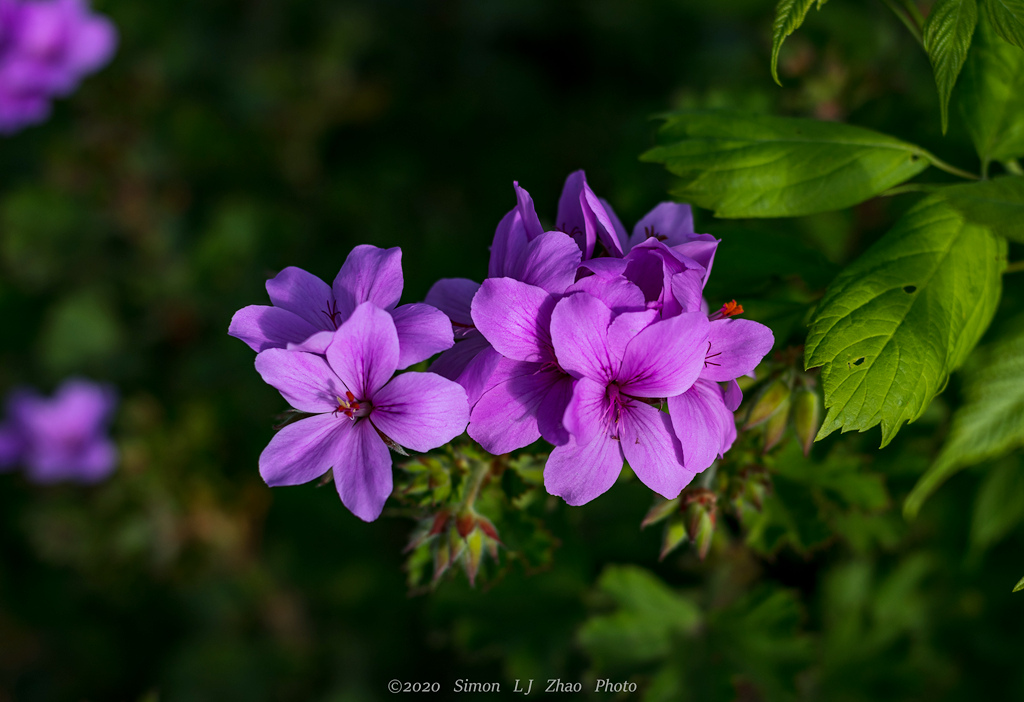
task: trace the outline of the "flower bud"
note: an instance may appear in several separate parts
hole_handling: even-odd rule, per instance
[[[803,449],[804,455],[807,456],[821,423],[820,413],[821,407],[820,399],[817,393],[809,389],[802,389],[796,393],[794,400],[793,416],[795,431]]]
[[[758,394],[748,414],[744,430],[757,426],[774,416],[782,407],[785,402],[788,409],[788,402],[791,392],[789,385],[781,379],[776,379],[766,385]]]
[[[645,528],[650,525],[657,523],[667,518],[679,509],[680,502],[679,498],[668,500],[660,499],[651,507],[641,524],[641,529]]]
[[[790,405],[790,397],[787,393],[787,395],[767,421],[764,426],[764,452],[768,452],[778,444],[785,432],[788,421]]]
[[[688,540],[686,524],[682,514],[677,513],[666,523],[659,560],[663,560],[669,553]]]

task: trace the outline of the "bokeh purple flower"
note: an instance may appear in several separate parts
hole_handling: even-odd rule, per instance
[[[452,324],[443,312],[428,304],[416,303],[396,307],[403,290],[404,284],[400,248],[382,249],[367,244],[353,248],[330,287],[316,276],[296,267],[287,267],[265,284],[273,306],[251,305],[236,312],[229,326],[229,334],[242,340],[258,353],[270,348],[293,348],[323,355],[333,338],[334,331],[364,302],[371,302],[391,314],[399,339],[400,353],[397,368],[404,369],[453,346]]]
[[[399,341],[393,316],[371,302],[360,304],[332,334],[324,356],[303,351],[272,348],[258,354],[254,365],[265,381],[277,389],[295,410],[315,414],[280,429],[260,457],[260,473],[269,486],[297,485],[317,479],[333,468],[334,484],[344,505],[363,521],[376,520],[393,488],[389,444],[426,452],[447,443],[463,432],[469,419],[466,393],[460,385],[432,373],[409,372],[393,377],[400,361]]]
[[[117,401],[114,388],[79,379],[71,379],[63,383],[51,399],[29,390],[16,390],[8,397],[6,421],[0,427],[0,467],[10,467],[17,464],[24,464],[28,479],[37,483],[51,483],[63,481],[94,483],[107,478],[116,467],[118,451],[106,432]]]
[[[49,117],[51,99],[68,95],[75,90],[84,76],[99,69],[111,59],[117,44],[117,33],[112,23],[106,18],[91,12],[85,0],[0,0],[0,133],[11,133],[29,125],[41,122]]]

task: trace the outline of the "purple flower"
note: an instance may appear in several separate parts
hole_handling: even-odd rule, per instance
[[[70,94],[84,76],[97,70],[110,60],[117,43],[116,29],[108,19],[90,12],[85,0],[0,0],[0,133],[11,133],[27,125],[44,121],[49,115],[51,98]]]
[[[544,232],[528,193],[515,182],[514,187],[518,203],[499,223],[492,243],[488,279],[506,278],[518,281],[551,293],[561,293],[574,283],[581,258],[580,249],[568,235],[556,231]],[[471,314],[471,303],[481,285],[467,279],[441,279],[428,292],[426,301],[442,310],[451,318],[458,341],[453,348],[442,354],[432,366],[431,370],[458,382],[466,388],[472,406],[488,388],[501,357],[478,330]]]
[[[19,462],[25,464],[29,480],[38,483],[52,483],[66,480],[87,483],[99,482],[109,476],[116,466],[118,451],[107,435],[107,425],[116,403],[116,394],[112,388],[82,380],[66,380],[51,399],[27,390],[16,391],[9,397],[7,405],[8,421],[0,427],[0,467],[7,467]]]
[[[323,355],[334,336],[334,331],[349,318],[361,303],[371,302],[391,314],[399,339],[400,351],[397,368],[404,369],[452,346],[453,336],[451,323],[444,313],[428,304],[414,303],[396,307],[404,286],[400,248],[383,249],[362,244],[351,251],[331,286],[300,268],[288,267],[267,282],[266,287],[273,306],[251,305],[240,310],[232,317],[228,334],[242,340],[257,352],[275,348],[291,348]]]
[[[586,293],[567,296],[553,308],[551,323],[551,336],[558,364],[577,379],[563,421],[572,439],[552,452],[545,468],[545,486],[550,494],[562,496],[570,505],[581,505],[603,493],[615,482],[625,459],[643,483],[666,498],[675,498],[696,473],[685,465],[684,448],[674,433],[670,417],[654,405],[658,399],[678,395],[691,388],[702,370],[709,329],[708,317],[696,311],[653,323],[653,311],[623,313],[617,316],[601,301]]]
[[[432,373],[406,373],[392,377],[400,363],[399,339],[393,317],[369,301],[358,306],[332,334],[324,356],[302,351],[270,348],[258,354],[255,364],[264,381],[276,388],[295,409],[316,415],[290,424],[277,433],[260,456],[260,473],[269,486],[296,485],[315,480],[333,468],[334,482],[343,504],[364,522],[377,519],[392,488],[391,459],[388,442],[422,452],[443,445],[463,432],[468,421],[467,393],[457,384]]]

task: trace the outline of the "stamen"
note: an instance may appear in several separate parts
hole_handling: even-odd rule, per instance
[[[327,310],[321,310],[322,313],[326,315],[336,330],[339,326],[339,321],[338,319],[341,315],[337,301],[327,300]]]
[[[744,312],[742,305],[738,304],[734,298],[733,300],[724,304],[720,311],[721,311],[723,317],[730,317],[740,315]]]
[[[655,238],[659,241],[666,241],[668,237],[664,235],[657,233],[653,225],[645,226],[644,232],[646,238]]]
[[[721,355],[722,351],[714,354],[707,355],[711,350],[711,343],[709,340],[708,344],[708,348],[706,353],[706,357],[704,363],[705,368],[709,365],[719,366],[722,364],[717,363],[707,360],[707,359],[716,357]]]
[[[338,404],[336,410],[332,413],[335,417],[339,411],[354,422],[356,413],[362,408],[351,391],[346,391],[346,399],[344,400],[340,397],[335,396]]]

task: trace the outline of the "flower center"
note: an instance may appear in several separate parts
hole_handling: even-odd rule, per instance
[[[709,316],[709,320],[713,321],[724,318],[729,318],[743,314],[744,310],[742,306],[734,299],[726,303],[717,311]]]
[[[336,416],[340,412],[353,421],[358,418],[367,416],[370,410],[370,406],[368,402],[357,400],[351,391],[346,391],[346,399],[335,396],[338,404],[336,410],[332,413]]]
[[[327,300],[327,310],[321,310],[328,318],[335,330],[340,326],[340,321],[341,313],[338,307],[337,301],[333,300]]]

